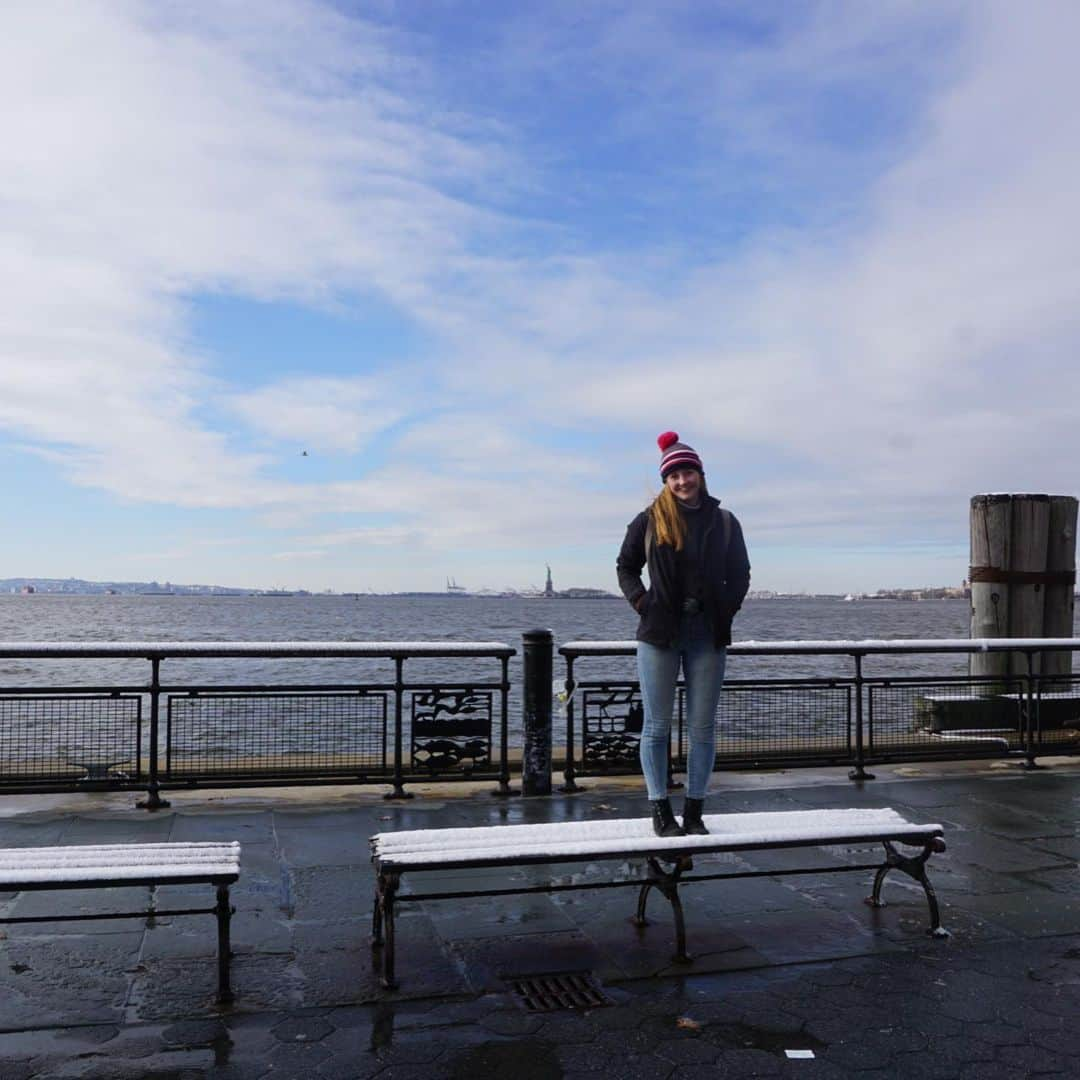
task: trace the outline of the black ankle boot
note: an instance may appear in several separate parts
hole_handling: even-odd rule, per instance
[[[661,837],[673,837],[685,835],[683,828],[679,825],[674,815],[669,798],[665,798],[657,800],[649,800],[652,811],[652,821],[655,834]]]
[[[703,799],[697,799],[687,798],[684,804],[683,829],[686,834],[693,835],[708,835],[708,830],[702,821]]]

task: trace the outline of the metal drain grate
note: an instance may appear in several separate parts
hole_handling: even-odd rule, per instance
[[[506,979],[519,1004],[529,1012],[548,1012],[571,1009],[588,1009],[613,1005],[590,972],[570,972],[511,978]]]

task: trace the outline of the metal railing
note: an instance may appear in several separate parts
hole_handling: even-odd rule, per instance
[[[517,650],[501,642],[140,642],[86,643],[0,643],[0,661],[101,661],[149,664],[148,678],[104,679],[95,665],[95,679],[82,686],[52,677],[36,685],[21,662],[0,686],[0,792],[145,789],[149,809],[166,805],[161,793],[169,788],[346,783],[390,785],[389,797],[408,798],[406,782],[495,780],[498,794],[510,794],[509,662]],[[1011,756],[1034,768],[1038,756],[1080,753],[1080,676],[1040,673],[1041,653],[1080,650],[1080,639],[929,640],[740,642],[729,649],[731,658],[788,658],[788,674],[778,677],[739,677],[738,662],[730,666],[718,712],[717,769],[848,764],[853,779],[871,778],[866,766],[878,762]],[[558,649],[566,663],[564,790],[576,790],[575,777],[636,773],[643,713],[637,681],[625,677],[579,678],[583,663],[635,654],[634,641],[572,642]],[[243,661],[283,661],[380,661],[393,677],[281,682],[164,678],[176,661]],[[882,659],[979,652],[1010,653],[1021,659],[1009,676],[898,673],[870,670]],[[532,685],[521,687],[526,723],[538,723],[550,749],[551,725],[551,665],[535,664]],[[678,687],[671,767],[680,772],[686,765],[685,687]],[[789,671],[806,669],[808,657],[834,657],[843,671],[792,678]],[[499,678],[458,677],[493,660],[499,665]],[[437,659],[451,678],[423,678]],[[550,750],[531,766],[550,772]],[[545,790],[538,772],[526,789]]]
[[[718,706],[716,768],[792,767],[849,764],[852,780],[872,779],[866,766],[879,762],[1012,756],[1035,768],[1038,756],[1080,753],[1080,677],[1039,674],[1041,653],[1080,650],[1080,639],[926,639],[922,640],[738,642],[727,649],[729,657],[835,657],[850,662],[849,671],[836,677],[728,678]],[[571,641],[559,647],[565,662],[566,756],[562,791],[577,791],[576,777],[639,773],[638,746],[643,720],[640,685],[632,679],[578,677],[582,661],[631,656],[637,651],[635,641]],[[985,676],[953,675],[903,676],[867,673],[866,662],[871,658],[987,652],[1012,654],[1022,659],[1020,675]],[[672,772],[686,769],[685,686],[677,687],[671,749]]]
[[[18,792],[145,788],[147,809],[168,805],[160,794],[165,789],[210,784],[217,787],[273,784],[376,783],[392,785],[391,797],[408,798],[406,781],[496,780],[499,794],[510,794],[509,725],[509,660],[517,650],[500,642],[244,642],[8,643],[0,643],[0,659],[78,661],[141,661],[150,664],[146,683],[95,685],[0,686],[0,791]],[[162,680],[163,665],[172,660],[233,661],[246,658],[379,660],[393,663],[392,681],[223,684]],[[405,666],[410,660],[498,660],[498,679],[406,680]]]

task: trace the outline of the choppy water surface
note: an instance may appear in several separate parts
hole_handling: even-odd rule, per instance
[[[631,640],[637,616],[622,600],[503,599],[464,597],[279,597],[65,596],[39,594],[0,597],[0,641],[314,641],[468,640],[501,641],[520,649],[522,631],[551,628],[558,643],[576,639]],[[969,609],[966,601],[925,601],[749,600],[735,623],[736,640],[948,638],[968,635]],[[383,679],[393,675],[389,663],[363,660],[233,660],[225,661],[167,661],[162,671],[163,681],[267,683]],[[147,664],[134,661],[0,661],[0,684],[29,685],[147,680]],[[765,674],[786,677],[848,673],[850,662],[838,657],[788,657],[731,659],[731,677]],[[406,678],[452,681],[468,677],[498,678],[497,661],[415,661],[406,664]],[[867,673],[935,674],[964,671],[965,657],[911,656],[867,661]],[[599,659],[580,662],[579,677],[613,675],[632,670],[632,660]],[[512,680],[517,681],[519,657],[512,664]]]
[[[0,596],[0,641],[501,641],[520,650],[511,663],[510,726],[515,736],[520,724],[521,634],[529,629],[551,628],[557,644],[573,640],[631,640],[636,626],[636,614],[621,600],[502,599],[463,597],[278,597],[66,596],[37,594],[28,596]],[[969,607],[966,601],[925,601],[749,600],[736,621],[735,640],[775,640],[961,638],[968,636]],[[160,674],[165,687],[306,684],[371,684],[393,680],[393,662],[363,659],[233,659],[165,660]],[[144,660],[0,660],[0,694],[4,687],[147,686],[150,668]],[[732,657],[728,678],[788,678],[852,675],[852,661],[844,656]],[[496,659],[437,659],[406,661],[406,682],[448,685],[498,681],[501,666]],[[940,675],[965,673],[967,656],[926,654],[867,658],[865,675]],[[580,659],[575,672],[577,680],[634,677],[633,657]],[[561,687],[565,667],[556,655],[554,681]],[[555,730],[560,735],[564,718],[556,707]]]

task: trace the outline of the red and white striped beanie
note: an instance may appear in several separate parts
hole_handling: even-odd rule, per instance
[[[692,468],[704,474],[702,462],[698,454],[690,447],[680,442],[678,432],[668,431],[661,434],[657,440],[661,452],[660,471],[661,478],[665,479],[670,472],[680,468]]]

